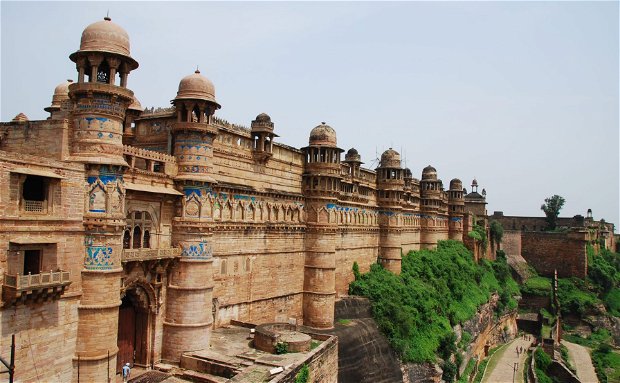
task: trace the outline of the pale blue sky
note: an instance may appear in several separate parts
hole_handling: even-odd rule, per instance
[[[176,93],[179,79],[199,68],[215,84],[220,109],[218,116],[246,126],[261,111],[271,115],[282,143],[297,147],[306,146],[309,131],[323,120],[336,129],[340,148],[357,147],[367,167],[375,167],[374,158],[390,146],[402,153],[415,176],[419,178],[423,167],[432,163],[446,187],[453,177],[461,178],[468,189],[474,175],[488,193],[488,211],[501,210],[508,215],[543,215],[540,206],[545,197],[558,193],[568,200],[561,215],[584,214],[591,207],[595,217],[618,223],[619,213],[619,57],[618,2],[269,2],[105,2],[1,2],[1,120],[8,121],[21,111],[34,120],[48,117],[42,109],[50,104],[53,88],[67,78],[76,79],[75,66],[67,56],[78,49],[82,30],[107,14],[130,33],[132,55],[141,66],[129,76],[129,85],[144,106],[169,106]]]

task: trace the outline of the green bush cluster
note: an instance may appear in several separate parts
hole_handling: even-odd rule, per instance
[[[476,264],[470,251],[466,249],[462,243],[454,241],[440,241],[436,250],[423,250],[411,252],[402,258],[402,272],[398,276],[384,269],[378,264],[372,265],[369,272],[359,276],[350,284],[349,293],[368,297],[372,303],[373,315],[378,325],[404,362],[415,362],[434,361],[439,354],[445,360],[456,351],[452,326],[470,319],[476,312],[480,305],[487,302],[493,292],[499,292],[503,302],[503,308],[516,308],[516,302],[511,295],[518,294],[518,288],[511,276],[505,260],[491,262],[484,260]]]
[[[309,378],[309,369],[307,364],[304,364],[298,373],[295,378],[295,383],[307,383],[307,382]]]
[[[275,344],[275,353],[278,354],[286,354],[288,351],[288,344],[284,342],[279,342]]]
[[[521,292],[529,294],[539,296],[550,296],[551,290],[552,288],[551,283],[551,279],[549,278],[537,276],[536,275],[527,279],[527,280],[521,287]]]

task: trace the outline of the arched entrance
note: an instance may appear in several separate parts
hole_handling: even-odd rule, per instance
[[[134,286],[126,290],[119,311],[118,334],[117,342],[119,350],[117,357],[117,373],[120,373],[122,366],[128,362],[132,365],[144,366],[148,366],[149,332],[149,299],[147,294],[141,286]]]

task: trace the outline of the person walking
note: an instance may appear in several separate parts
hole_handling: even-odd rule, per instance
[[[122,368],[123,382],[127,382],[130,376],[131,371],[130,364],[131,363],[126,363]]]

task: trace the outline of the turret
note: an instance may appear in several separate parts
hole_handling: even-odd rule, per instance
[[[401,227],[402,201],[405,183],[404,174],[404,170],[401,166],[401,158],[399,153],[391,148],[382,153],[379,166],[376,170],[377,176],[377,200],[379,207],[379,224],[380,228],[379,251],[379,262],[387,269],[399,275],[401,271],[402,248],[401,250]]]
[[[336,131],[324,123],[311,130],[309,141],[309,146],[302,149],[305,155],[305,170],[303,176],[303,191],[306,198],[307,220],[307,227],[305,243],[306,253],[304,272],[304,294],[303,309],[304,325],[315,328],[333,328],[334,317],[335,289],[335,267],[336,237],[337,223],[335,218],[338,207],[338,196],[340,192],[341,172],[340,155],[343,150],[337,147]]]
[[[70,109],[69,85],[73,83],[73,80],[69,79],[64,82],[58,85],[54,90],[51,106],[44,108],[44,110],[50,113],[49,119],[60,119],[67,118],[67,113]]]
[[[212,178],[213,141],[218,132],[216,127],[210,124],[213,114],[220,106],[215,99],[215,90],[213,84],[197,70],[192,74],[185,77],[179,83],[177,95],[171,102],[175,106],[177,117],[172,129],[174,144],[174,152],[178,165],[178,173],[175,179],[178,186],[183,189],[183,196],[173,220],[173,244],[182,248],[180,260],[173,266],[169,282],[166,315],[164,322],[163,345],[163,359],[178,362],[183,352],[189,350],[208,349],[213,321],[212,310],[213,278],[212,263],[212,219],[202,206],[216,180]]]
[[[448,193],[448,199],[449,229],[449,238],[455,240],[462,241],[463,231],[464,201],[462,182],[456,178],[450,181],[450,185]]]
[[[263,163],[269,160],[273,153],[273,143],[274,137],[278,137],[278,135],[274,134],[274,124],[271,120],[270,116],[265,113],[260,113],[251,124],[251,132],[253,147],[253,153],[254,159],[258,162]]]
[[[71,54],[69,58],[75,62],[79,81],[68,85],[69,102],[64,97],[64,85],[57,87],[52,103],[48,110],[54,119],[64,108],[71,109],[72,134],[70,151],[71,160],[84,163],[86,168],[84,222],[86,243],[82,276],[82,292],[78,314],[76,358],[81,360],[79,375],[85,381],[102,381],[105,377],[114,375],[118,350],[117,343],[122,264],[120,255],[122,251],[122,235],[125,224],[125,192],[123,174],[127,166],[123,153],[123,125],[127,109],[133,99],[133,92],[127,88],[127,79],[130,72],[138,67],[138,63],[130,55],[129,37],[126,31],[107,17],[86,27],[82,33],[79,50]]]

